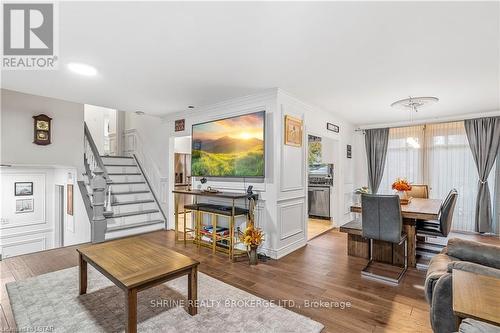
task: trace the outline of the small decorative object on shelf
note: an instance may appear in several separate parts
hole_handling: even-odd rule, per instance
[[[410,191],[412,188],[411,184],[406,179],[398,178],[397,178],[395,182],[392,185],[392,189],[396,191],[400,198],[400,201],[402,205],[406,205],[410,203],[412,197],[408,197],[407,191]]]
[[[53,119],[44,114],[41,114],[37,116],[33,116],[34,120],[34,139],[33,143],[40,145],[47,145],[51,143],[51,120]]]

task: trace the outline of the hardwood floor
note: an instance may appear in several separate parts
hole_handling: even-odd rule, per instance
[[[277,261],[273,260],[250,267],[247,262],[230,263],[225,255],[220,253],[212,254],[210,250],[191,245],[174,244],[172,231],[159,231],[139,236],[144,239],[152,242],[164,244],[201,262],[198,270],[204,273],[263,298],[276,301],[287,300],[281,304],[291,310],[309,317],[325,325],[325,332],[431,332],[428,316],[428,307],[425,301],[423,292],[424,272],[410,269],[400,285],[396,287],[360,277],[360,271],[366,263],[364,259],[348,257],[346,253],[346,234],[333,230],[310,241],[307,246]],[[6,283],[78,265],[78,256],[74,246],[5,259],[0,262],[1,282],[0,307],[0,330],[13,329],[15,326],[5,287]],[[352,306],[348,308],[307,307],[306,301],[349,302]]]
[[[309,218],[307,224],[308,222],[307,226],[308,240],[309,240],[320,235],[329,230],[332,229],[332,222],[329,220],[317,219],[313,218]]]

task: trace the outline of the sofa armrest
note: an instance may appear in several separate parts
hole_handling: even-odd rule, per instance
[[[492,277],[500,279],[500,269],[497,269],[474,263],[470,262],[462,261],[453,261],[448,264],[447,272],[452,273],[452,269],[456,269],[468,272]]]
[[[485,266],[500,269],[500,246],[495,246],[467,240],[455,238],[448,240],[447,249],[448,255],[455,257],[461,260],[471,262]]]
[[[459,328],[459,332],[462,333],[500,333],[500,327],[484,322],[476,320],[469,318],[465,318],[461,323]]]
[[[433,291],[435,284],[439,278],[448,272],[448,265],[453,262],[453,258],[443,253],[441,253],[434,256],[430,261],[426,276],[424,288],[425,292],[425,296],[428,303],[431,304]]]

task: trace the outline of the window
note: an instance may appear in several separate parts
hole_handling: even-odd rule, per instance
[[[398,177],[406,178],[413,184],[428,184],[431,198],[444,199],[452,188],[456,188],[459,194],[455,209],[452,230],[475,231],[475,208],[478,183],[478,174],[467,139],[463,122],[453,122],[400,128],[395,128],[390,130],[386,164],[382,181],[379,192],[387,194],[392,193],[391,184]],[[494,192],[495,177],[494,166],[488,180],[492,197]]]

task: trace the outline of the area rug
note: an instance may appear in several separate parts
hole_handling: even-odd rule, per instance
[[[199,272],[198,277],[198,296],[199,304],[197,316],[190,316],[185,310],[187,291],[187,277],[182,277],[138,293],[138,332],[145,332],[321,332],[323,325],[306,317],[281,307]],[[29,332],[47,331],[54,332],[123,332],[125,328],[124,301],[124,292],[89,265],[87,295],[78,296],[78,268],[75,267],[7,284],[7,289],[18,330]]]

